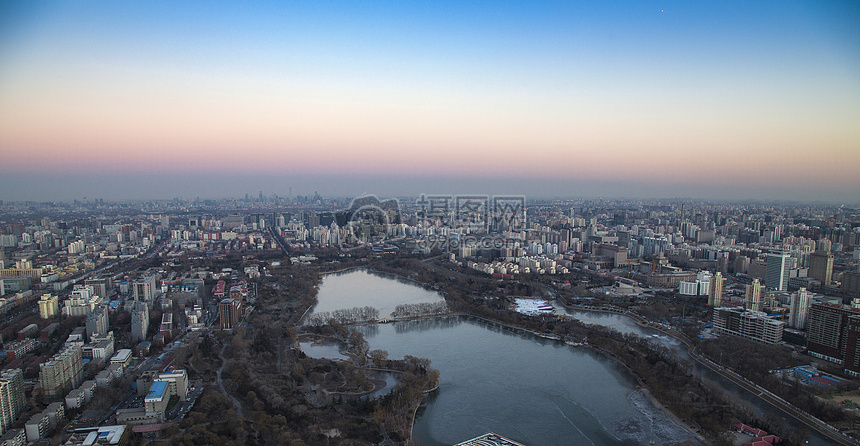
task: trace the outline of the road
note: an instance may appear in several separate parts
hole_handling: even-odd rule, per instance
[[[779,409],[835,442],[844,445],[858,445],[860,443],[842,434],[837,430],[831,426],[815,417],[801,410],[769,391],[745,379],[731,370],[716,364],[692,351],[691,350],[690,356],[703,365],[707,367],[759,397],[773,406]]]

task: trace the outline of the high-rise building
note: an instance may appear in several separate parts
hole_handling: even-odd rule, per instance
[[[860,294],[860,272],[854,271],[844,271],[842,278],[842,283],[840,289],[845,292],[854,295]]]
[[[71,295],[64,302],[62,313],[67,316],[87,316],[97,305],[101,304],[103,299],[95,294],[92,286],[79,285],[75,285]]]
[[[831,282],[832,276],[834,257],[832,253],[828,251],[816,251],[810,255],[809,264],[808,276],[819,280],[823,286],[829,286]]]
[[[711,278],[711,284],[708,295],[709,294],[708,305],[712,307],[717,308],[721,307],[721,303],[725,281],[725,279],[719,271]]]
[[[111,290],[112,285],[110,277],[102,277],[104,278],[88,279],[85,280],[85,285],[92,286],[94,291],[94,294],[102,298],[108,298],[108,290]]]
[[[77,386],[82,382],[83,369],[82,354],[82,350],[80,346],[69,345],[64,350],[57,354],[48,361],[44,363],[40,364],[40,385],[43,394],[50,398],[64,395],[68,391]]]
[[[141,301],[135,301],[131,310],[132,322],[132,338],[133,342],[138,342],[146,340],[149,324],[149,318],[148,307],[146,303]]]
[[[841,364],[844,358],[845,348],[845,333],[849,316],[860,316],[860,311],[845,306],[826,303],[813,303],[811,307],[808,321],[807,334],[808,341],[807,345],[810,355]]]
[[[777,254],[767,254],[767,260],[765,286],[769,289],[777,291],[785,291],[787,287],[789,271],[788,262],[789,255],[786,253],[781,253]]]
[[[135,281],[133,285],[134,300],[142,301],[147,303],[151,303],[155,296],[156,286],[156,279],[154,275],[149,275],[140,278]]]
[[[59,311],[58,297],[50,294],[45,294],[40,297],[39,303],[38,301],[40,316],[43,319],[47,319],[51,318],[56,317]]]
[[[228,298],[224,298],[218,305],[220,325],[220,329],[232,329],[237,325],[241,314],[241,301]]]
[[[21,369],[5,369],[0,376],[0,435],[4,434],[23,411],[25,404],[23,374]]]
[[[762,305],[762,293],[764,286],[759,281],[759,279],[754,279],[752,284],[746,286],[745,303],[746,310],[761,311]]]
[[[104,306],[98,306],[87,316],[86,325],[86,332],[88,339],[92,339],[92,334],[106,334],[109,330],[109,322],[107,308]]]
[[[860,378],[860,343],[857,338],[860,333],[860,310],[845,306],[826,303],[814,303],[811,308],[808,323],[808,351],[811,356],[823,359],[843,365],[845,372]]]
[[[812,301],[812,293],[808,292],[805,288],[801,288],[791,295],[791,304],[789,322],[789,326],[801,330],[805,329],[807,323]]]

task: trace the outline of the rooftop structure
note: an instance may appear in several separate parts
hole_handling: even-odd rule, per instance
[[[491,432],[455,445],[456,446],[525,446],[522,444],[514,441],[497,434]]]

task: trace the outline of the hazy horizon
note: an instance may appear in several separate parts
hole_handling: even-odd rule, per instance
[[[307,194],[316,190],[325,195],[452,193],[520,194],[532,196],[683,197],[729,200],[860,202],[860,3],[832,1],[690,2],[431,2],[326,2],[255,5],[201,2],[135,3],[11,1],[0,3],[0,199],[49,201],[93,197],[112,199],[233,196],[248,193]]]
[[[176,198],[195,199],[243,198],[246,194],[255,199],[261,191],[266,198],[274,194],[283,197],[303,195],[310,196],[317,192],[324,197],[354,197],[370,194],[382,197],[417,196],[424,194],[440,194],[521,195],[535,199],[562,198],[648,199],[686,199],[722,202],[777,201],[860,206],[860,198],[852,190],[840,195],[827,194],[823,199],[821,191],[796,189],[782,190],[776,186],[762,185],[754,191],[747,190],[748,185],[724,185],[719,187],[696,184],[654,184],[646,185],[622,181],[601,182],[549,179],[523,179],[415,177],[325,176],[294,175],[274,176],[217,176],[172,174],[91,176],[83,178],[77,176],[47,175],[40,180],[30,173],[0,179],[0,199],[8,202],[21,201],[63,201],[103,199],[113,201],[155,200]]]

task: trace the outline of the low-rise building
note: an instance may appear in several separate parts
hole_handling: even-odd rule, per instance
[[[65,404],[68,409],[77,409],[83,406],[86,402],[85,393],[82,389],[78,388],[73,390],[67,394],[64,400]]]
[[[49,432],[50,420],[47,414],[42,412],[32,416],[25,424],[26,437],[28,442],[35,442],[41,439]]]
[[[26,433],[24,429],[14,429],[5,433],[0,439],[0,446],[25,446],[27,443],[27,438]]]
[[[162,422],[165,410],[169,401],[170,397],[168,390],[168,381],[155,381],[150,387],[149,392],[144,400],[144,407],[147,412],[151,412],[159,414],[159,418],[158,422]]]
[[[713,309],[713,325],[716,332],[721,335],[726,334],[744,337],[768,344],[775,344],[782,340],[785,323],[767,317],[767,314],[759,311],[745,310],[740,308],[723,307]]]
[[[121,445],[126,444],[130,435],[130,431],[124,424],[117,425],[75,429],[70,437],[65,444],[67,446],[92,446]]]
[[[160,423],[163,418],[160,414],[153,412],[147,412],[145,408],[130,408],[126,409],[121,409],[116,411],[116,423],[126,424],[132,426],[138,425],[155,424]]]
[[[132,351],[129,349],[121,349],[111,358],[110,363],[113,364],[117,364],[124,370],[130,363],[132,356]]]
[[[172,371],[159,374],[157,381],[166,381],[168,384],[168,392],[170,396],[177,395],[181,401],[186,401],[188,390],[188,376],[186,370],[182,369],[176,369]]]

